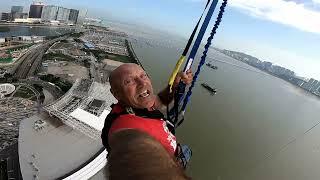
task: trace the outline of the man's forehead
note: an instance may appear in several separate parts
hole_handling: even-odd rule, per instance
[[[125,64],[120,66],[114,71],[116,71],[115,74],[119,75],[121,77],[131,74],[137,73],[140,72],[144,72],[144,71],[139,65],[133,64]]]
[[[140,74],[142,71],[144,74],[144,70],[141,67],[136,64],[132,64],[128,63],[129,64],[124,64],[120,66],[111,73],[110,78],[110,82],[111,86],[112,86],[116,85],[113,83],[119,82],[131,76],[134,76],[134,74]]]

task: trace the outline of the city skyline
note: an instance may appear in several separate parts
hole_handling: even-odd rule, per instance
[[[79,14],[79,10],[73,9],[69,9],[61,6],[49,5],[45,5],[44,3],[40,2],[34,2],[29,6],[29,10],[28,13],[23,13],[24,6],[12,6],[11,8],[11,12],[2,12],[1,15],[1,21],[17,22],[21,23],[22,22],[26,23],[37,22],[39,23],[42,22],[54,24],[58,24],[60,23],[72,25],[77,24]]]
[[[229,2],[223,21],[214,41],[214,45],[220,48],[231,49],[243,52],[295,71],[297,75],[311,78],[320,79],[320,75],[319,71],[320,65],[319,55],[316,51],[319,47],[318,43],[320,39],[320,24],[316,20],[320,15],[320,3],[315,0],[297,1],[299,0],[276,0],[272,4],[265,0],[256,1],[233,0]],[[74,6],[71,1],[52,0],[42,1],[48,5],[64,6],[70,8],[87,9],[90,16],[96,17],[104,19],[119,20],[139,24],[151,26],[155,29],[163,30],[187,38],[190,34],[192,29],[205,3],[205,0],[180,0],[172,2],[167,0],[161,1],[149,2],[145,0],[139,1],[133,1],[123,0],[115,2],[105,2],[97,0],[89,1],[81,0]],[[24,5],[25,12],[32,1],[13,0],[11,3],[6,2],[4,6],[0,10],[3,11],[3,8],[9,9],[12,5]],[[175,10],[179,8],[179,12]]]
[[[250,55],[239,52],[227,50],[215,49],[218,51],[237,60],[241,61],[251,66],[273,75],[274,76],[282,79],[296,86],[300,87],[305,90],[320,97],[320,81],[319,81],[315,79],[311,78],[308,80],[303,77],[300,77],[296,76],[295,72],[280,66],[272,64],[271,62],[266,61],[262,61],[257,58]]]

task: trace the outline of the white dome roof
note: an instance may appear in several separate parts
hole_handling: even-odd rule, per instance
[[[0,97],[3,96],[8,95],[14,92],[15,90],[15,86],[11,84],[0,84]]]

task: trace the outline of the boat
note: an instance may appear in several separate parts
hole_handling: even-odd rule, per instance
[[[203,86],[201,87],[203,87],[210,92],[211,92],[211,95],[215,95],[217,93],[217,89],[211,87],[207,84],[205,83],[200,84]]]
[[[214,65],[210,64],[212,63],[207,63],[206,65],[211,68],[215,70],[219,68],[218,67]]]

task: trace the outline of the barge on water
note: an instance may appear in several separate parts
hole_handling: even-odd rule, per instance
[[[206,83],[202,83],[201,86],[203,87],[211,93],[211,95],[215,95],[217,93],[217,89],[211,87],[207,84]]]
[[[218,67],[210,63],[207,63],[206,66],[210,67],[212,69],[217,70],[218,68]]]

